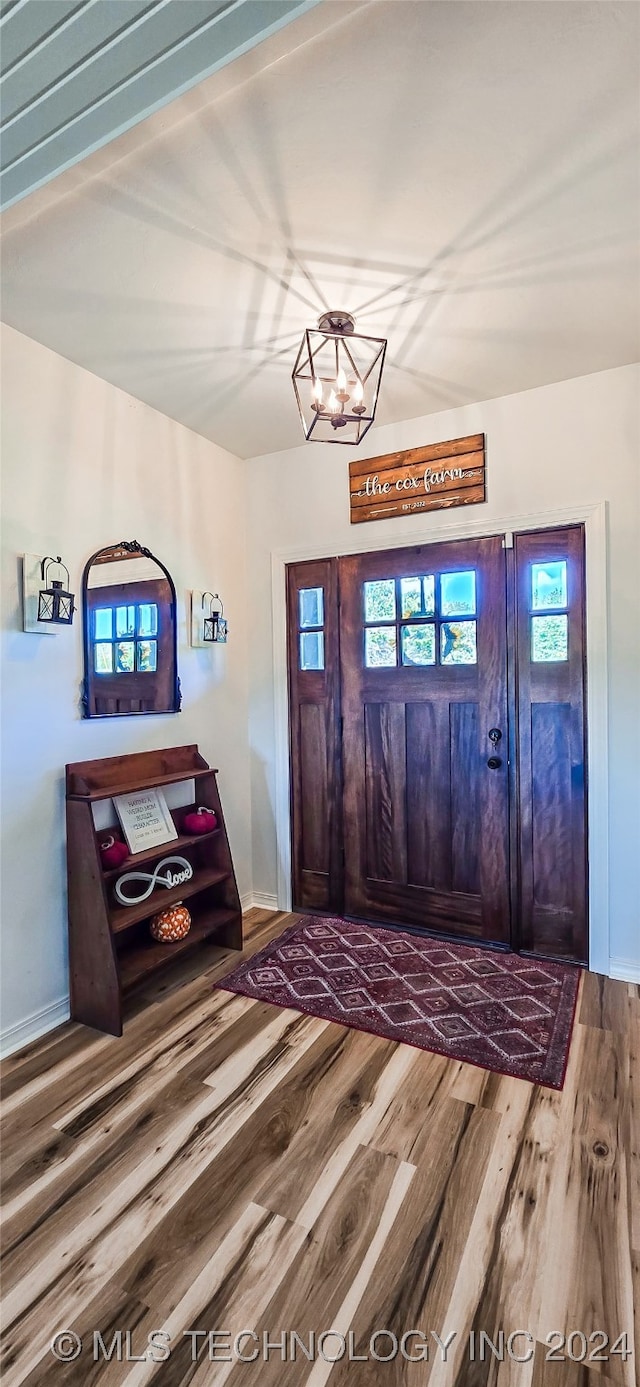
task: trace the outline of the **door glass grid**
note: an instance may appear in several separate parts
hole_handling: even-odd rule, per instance
[[[533,663],[564,662],[568,660],[568,593],[567,560],[555,560],[530,563],[529,596],[530,644],[531,659]]]
[[[94,673],[104,675],[157,672],[158,606],[154,603],[146,603],[97,608],[93,612],[93,659]]]
[[[402,667],[477,664],[476,571],[472,569],[367,581],[363,584],[364,660],[365,668],[397,668],[399,661]]]
[[[311,588],[300,589],[298,596],[298,635],[299,669],[304,672],[325,670],[324,633],[324,590],[322,586]]]

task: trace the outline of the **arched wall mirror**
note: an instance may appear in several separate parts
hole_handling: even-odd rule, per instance
[[[175,712],[180,710],[181,699],[177,665],[176,597],[174,584],[167,569],[151,552],[136,541],[122,541],[95,553],[85,566],[82,588],[84,632],[84,680],[82,696],[83,716],[87,718]]]

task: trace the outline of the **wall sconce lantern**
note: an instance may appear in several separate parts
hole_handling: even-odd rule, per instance
[[[38,601],[38,621],[54,624],[71,624],[75,610],[74,596],[69,590],[69,572],[59,556],[55,559],[49,556],[42,560],[41,567],[41,577],[46,586],[40,589]],[[61,578],[52,579],[49,586],[49,570],[51,566],[63,569],[66,575],[67,586],[65,590]]]
[[[209,615],[204,617],[203,628],[203,638],[205,642],[227,643],[228,627],[227,622],[223,615],[223,605],[219,595],[205,592],[202,599],[202,605],[204,610],[206,597],[210,599],[209,608]],[[219,610],[214,610],[215,602],[219,603]]]
[[[374,420],[387,343],[385,339],[356,334],[354,317],[343,310],[323,313],[318,322],[318,328],[305,331],[292,374],[293,384],[306,440],[356,445],[361,442]]]

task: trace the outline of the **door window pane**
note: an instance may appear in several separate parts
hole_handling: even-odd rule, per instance
[[[299,593],[299,625],[303,628],[322,626],[324,622],[324,613],[323,590],[322,586],[308,589],[301,589]]]
[[[133,672],[134,668],[135,649],[134,642],[117,642],[115,646],[115,667],[116,673],[123,672]]]
[[[365,622],[396,621],[396,591],[394,579],[365,582],[364,589]]]
[[[423,576],[424,615],[430,616],[435,614],[435,575]]]
[[[157,641],[153,640],[137,641],[136,654],[137,670],[140,672],[156,672],[157,666]]]
[[[105,609],[96,608],[94,615],[94,640],[111,640],[113,633],[113,609],[109,608]]]
[[[113,646],[109,643],[100,643],[94,645],[94,669],[97,674],[108,674],[113,672]]]
[[[302,632],[299,638],[300,660],[300,669],[303,671],[324,670],[324,635],[322,631]]]
[[[531,568],[531,603],[533,611],[547,608],[562,608],[567,606],[567,564],[565,560],[542,563],[532,563]]]
[[[137,634],[140,636],[153,636],[157,635],[158,627],[158,609],[155,603],[149,604],[141,604],[138,608],[138,630]]]
[[[430,616],[435,615],[435,579],[433,575],[422,577],[410,577],[401,579],[401,614],[403,620],[415,615]]]
[[[133,636],[135,633],[135,607],[131,605],[129,606],[120,606],[116,608],[116,636],[120,638],[128,636]]]
[[[476,637],[476,621],[464,621],[462,622],[443,622],[441,626],[441,661],[442,665],[467,664],[475,664],[477,660]]]
[[[435,624],[422,624],[420,625],[406,625],[401,628],[402,660],[403,665],[430,665],[435,664],[436,653]]]
[[[547,662],[566,661],[568,657],[568,618],[566,614],[560,615],[535,616],[531,618],[531,657],[533,662]]]
[[[476,576],[474,570],[440,574],[440,584],[441,616],[447,616],[474,615],[476,610]]]
[[[397,639],[395,627],[372,627],[365,630],[365,663],[367,668],[395,667],[397,662]]]
[[[402,618],[407,618],[422,613],[422,586],[420,577],[410,577],[401,579],[401,612]]]

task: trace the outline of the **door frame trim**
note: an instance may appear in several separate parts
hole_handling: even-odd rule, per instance
[[[509,537],[515,532],[556,528],[564,525],[585,524],[585,548],[588,778],[587,782],[589,921],[589,969],[609,976],[610,972],[609,913],[608,672],[608,618],[607,501],[603,501],[553,510],[499,517],[467,518],[441,525],[436,530],[410,526],[406,537],[394,534],[370,537],[355,533],[342,542],[330,538],[300,547],[273,550],[271,554],[272,586],[275,777],[274,809],[276,837],[278,909],[291,911],[290,771],[287,666],[286,565],[301,561],[498,535]]]

